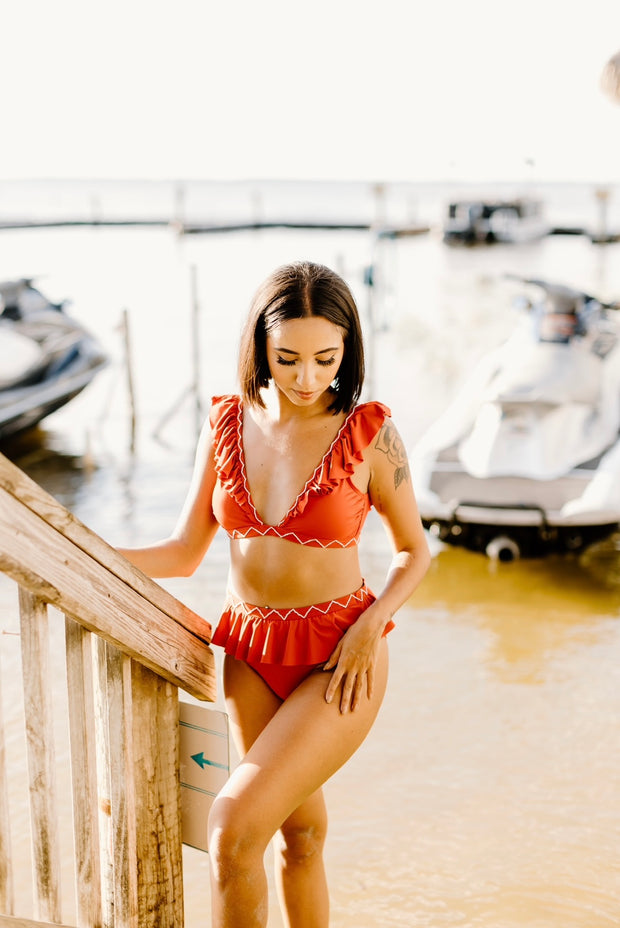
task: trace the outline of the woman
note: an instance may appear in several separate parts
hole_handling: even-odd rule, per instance
[[[241,761],[212,805],[209,823],[213,924],[217,928],[265,926],[267,922],[267,885],[263,860],[268,843],[277,834],[277,885],[285,923],[292,928],[322,928],[329,923],[329,902],[322,857],[327,821],[321,786],[360,746],[375,719],[385,691],[388,665],[386,634],[393,628],[392,615],[410,596],[426,572],[430,559],[415,501],[402,442],[385,406],[375,402],[358,405],[364,369],[361,329],[354,300],[344,280],[325,267],[307,262],[279,267],[256,292],[242,337],[239,368],[240,396],[216,397],[199,445],[191,488],[173,535],[157,545],[123,552],[146,573],[159,577],[191,574],[201,561],[220,524],[230,536],[229,597],[212,642],[224,647],[224,695]],[[359,534],[372,504],[384,521],[394,554],[384,587],[376,598],[363,583],[358,557]]]

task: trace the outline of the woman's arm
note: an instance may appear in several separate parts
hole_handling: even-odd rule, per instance
[[[345,634],[327,664],[326,669],[336,668],[326,692],[326,701],[331,702],[342,682],[341,711],[353,710],[364,692],[371,693],[377,648],[386,626],[394,614],[409,598],[425,575],[431,560],[412,485],[406,452],[401,438],[391,419],[386,419],[377,437],[369,449],[367,459],[370,466],[369,495],[384,523],[393,548],[393,556],[387,575],[385,585],[375,601]]]
[[[412,484],[406,451],[402,440],[391,419],[386,419],[371,450],[371,475],[369,489],[371,500],[385,525],[394,553],[384,587],[376,603],[386,615],[382,630],[392,616],[412,594],[424,576],[431,562],[431,558],[418,509]]]
[[[137,548],[118,548],[119,552],[150,577],[167,577],[190,576],[201,562],[218,528],[218,524],[212,512],[211,501],[216,478],[210,430],[208,422],[202,432],[197,448],[191,484],[175,528],[169,537],[146,546]]]

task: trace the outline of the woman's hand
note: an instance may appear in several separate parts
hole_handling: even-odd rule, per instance
[[[378,622],[376,604],[372,604],[344,634],[323,669],[334,670],[324,697],[328,703],[332,702],[339,688],[342,687],[340,698],[340,712],[344,714],[350,710],[353,712],[363,697],[370,698],[373,692],[375,667],[377,662],[379,645],[385,622]]]

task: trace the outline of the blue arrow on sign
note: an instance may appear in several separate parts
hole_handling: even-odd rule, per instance
[[[203,770],[205,766],[211,766],[226,770],[228,770],[228,765],[220,763],[210,760],[204,756],[204,752],[201,751],[199,754],[191,755],[191,759],[195,761]]]

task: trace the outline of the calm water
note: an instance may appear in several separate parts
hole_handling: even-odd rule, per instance
[[[620,923],[620,539],[612,539],[580,557],[494,565],[479,555],[435,546],[431,571],[411,602],[401,610],[391,641],[391,682],[381,716],[363,748],[327,786],[331,828],[327,853],[334,926],[461,926],[469,928],[597,928]],[[370,295],[363,283],[365,266],[373,259],[376,269],[369,393],[388,404],[409,447],[444,405],[470,364],[511,330],[516,318],[510,300],[517,289],[502,278],[507,271],[572,283],[608,299],[620,297],[620,245],[594,247],[586,239],[553,237],[535,245],[471,252],[444,248],[437,233],[375,246],[365,233],[260,232],[180,240],[170,231],[100,229],[2,233],[2,277],[42,273],[41,286],[53,298],[73,297],[73,313],[93,329],[108,348],[112,363],[83,396],[49,419],[37,440],[12,450],[22,467],[85,522],[113,543],[137,543],[162,536],[173,524],[189,481],[194,441],[194,406],[188,395],[168,420],[191,381],[191,267],[196,269],[200,301],[201,399],[233,389],[238,331],[254,287],[277,264],[300,257],[323,261],[342,271],[355,289],[367,327]],[[16,593],[11,583],[0,579],[0,666],[11,775],[11,805],[17,810],[23,786],[24,750],[21,729]],[[226,584],[226,543],[220,536],[192,579],[165,582],[168,589],[210,620],[215,620]],[[186,848],[187,928],[209,923],[208,863],[206,856]],[[382,208],[396,219],[415,215],[434,224],[442,212],[441,190],[390,190]],[[174,191],[137,187],[97,191],[98,209],[121,212],[122,201],[155,214],[174,207]],[[556,221],[594,224],[597,210],[590,190],[550,191]],[[347,188],[340,199],[328,188],[298,207],[305,217],[310,207],[355,215],[377,208],[367,190]],[[267,214],[293,208],[291,188],[235,189],[231,209],[237,219],[246,204]],[[371,515],[362,547],[366,578],[379,588],[390,558],[379,522]],[[131,450],[123,349],[118,326],[123,308],[129,310],[138,423],[135,451]],[[28,914],[30,886],[26,841],[28,814],[16,811],[12,826],[20,914]],[[224,213],[225,198],[206,188],[183,202],[186,211]],[[84,204],[86,192],[79,184],[49,198],[49,210]],[[4,211],[16,215],[27,194],[3,189]],[[62,664],[61,621],[53,612],[52,659]],[[61,745],[65,730],[64,693],[58,692],[57,723]],[[282,925],[274,904],[270,927]],[[58,771],[67,764],[61,748]]]

